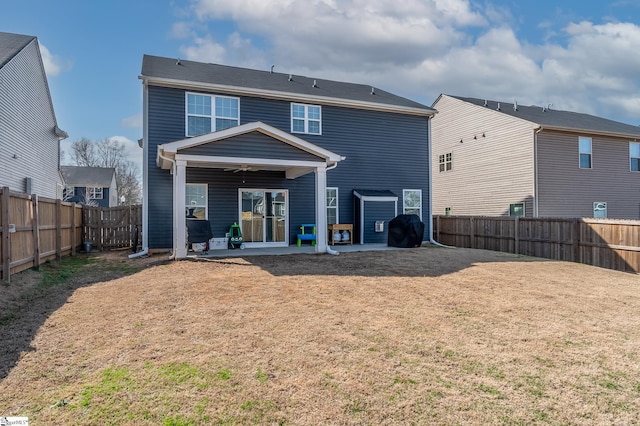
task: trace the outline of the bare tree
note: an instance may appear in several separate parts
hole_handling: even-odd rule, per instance
[[[72,161],[79,166],[116,168],[116,185],[119,198],[124,197],[124,203],[128,205],[141,203],[141,197],[140,168],[135,162],[128,160],[125,154],[125,146],[116,140],[108,138],[98,141],[93,141],[86,138],[82,138],[72,142],[70,156]]]

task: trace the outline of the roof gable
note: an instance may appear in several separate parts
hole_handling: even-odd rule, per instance
[[[35,39],[36,37],[9,33],[0,32],[0,69]]]
[[[60,166],[60,170],[66,186],[91,187],[110,187],[115,176],[115,168],[92,167],[76,166]]]
[[[290,100],[324,103],[344,103],[353,107],[394,109],[421,115],[432,115],[435,111],[428,106],[368,85],[349,83],[274,72],[256,70],[215,64],[211,64],[146,55],[144,55],[141,78],[159,84],[216,90],[225,93],[262,97],[286,98]]]
[[[631,125],[587,114],[558,110],[537,106],[526,106],[512,103],[446,95],[454,98],[478,106],[537,124],[545,129],[562,131],[585,132],[635,138],[640,136],[640,127]]]

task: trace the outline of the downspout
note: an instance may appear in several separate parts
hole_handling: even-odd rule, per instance
[[[171,163],[171,167],[172,173],[175,173],[175,160],[172,159],[163,155],[159,149],[158,153],[158,157]],[[148,254],[149,249],[147,245],[141,252],[129,255],[129,259],[140,257],[145,255]],[[174,260],[176,255],[175,250],[170,254],[169,258],[170,260]]]
[[[340,253],[339,252],[331,248],[327,242],[327,244],[326,253],[332,255],[337,255]],[[332,170],[336,168],[338,163],[334,161],[333,165],[330,166],[326,168],[326,171],[328,171]],[[341,159],[342,160],[346,159],[347,158],[343,156]]]
[[[432,125],[431,120],[434,116],[429,116],[427,120],[428,120],[428,157],[429,165],[428,163],[429,175],[428,189],[429,197],[428,205],[429,211],[429,220],[430,226],[429,239],[429,243],[440,247],[449,248],[455,248],[440,243],[436,241],[433,236],[433,217],[432,200],[433,196],[432,191],[432,149],[432,137],[431,133]]]
[[[534,133],[534,188],[533,213],[533,217],[537,218],[539,215],[539,203],[538,196],[539,192],[538,185],[539,185],[538,178],[539,175],[538,170],[538,134],[543,130],[543,126],[539,126]]]
[[[149,147],[147,130],[148,128],[148,116],[147,112],[148,98],[148,87],[146,82],[143,78],[143,139],[142,137],[143,145],[143,194],[142,241],[144,245],[142,251],[127,256],[131,259],[144,256],[149,253],[148,240],[148,154],[147,156]]]

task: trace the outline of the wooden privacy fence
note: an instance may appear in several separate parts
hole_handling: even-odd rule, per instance
[[[75,254],[76,249],[82,243],[82,207],[74,204],[10,191],[6,186],[0,190],[0,278],[7,282],[12,274],[37,266],[50,259],[60,259],[63,255]]]
[[[139,236],[142,226],[142,205],[135,205],[133,206],[123,206],[106,208],[83,206],[83,219],[84,241],[91,241],[98,250],[109,250],[132,247],[132,245],[137,245],[136,232]]]
[[[460,247],[484,249],[587,264],[627,272],[640,272],[640,221],[580,218],[538,218],[434,216],[434,233],[437,241],[443,244]]]
[[[0,189],[0,281],[9,281],[11,275],[39,265],[49,260],[58,259],[66,255],[74,255],[84,242],[90,241],[95,249],[102,250],[132,247],[137,244],[135,236],[137,230],[141,230],[142,216],[142,209],[141,205],[109,208],[90,207],[11,191],[6,187]]]

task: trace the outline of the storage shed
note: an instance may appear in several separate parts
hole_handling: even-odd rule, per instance
[[[378,243],[387,244],[388,232],[387,225],[397,214],[397,210],[398,196],[389,190],[354,189],[354,233],[353,240],[354,244]]]

